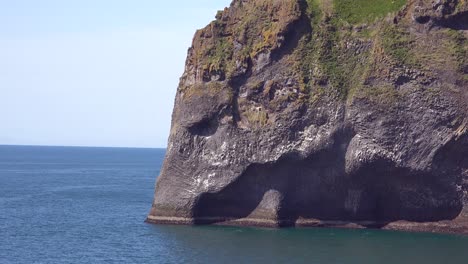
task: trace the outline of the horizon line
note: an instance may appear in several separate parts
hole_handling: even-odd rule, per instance
[[[6,144],[0,143],[0,147],[8,146],[15,147],[65,147],[84,148],[113,148],[132,149],[165,149],[167,148],[159,147],[140,147],[120,146],[100,146],[80,145],[51,145],[31,144]]]

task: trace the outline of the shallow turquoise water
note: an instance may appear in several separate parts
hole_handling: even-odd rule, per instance
[[[150,225],[143,222],[151,204],[155,179],[163,160],[164,150],[152,149],[86,148],[52,147],[28,147],[0,146],[0,263],[249,263],[440,263],[468,263],[468,237],[366,230],[318,229],[264,229],[204,226],[199,227]]]

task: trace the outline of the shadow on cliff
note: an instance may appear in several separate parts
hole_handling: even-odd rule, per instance
[[[456,30],[468,30],[468,11],[463,11],[465,12],[460,12],[454,15],[447,18],[436,21],[436,25]]]
[[[456,190],[457,183],[462,181],[460,168],[466,165],[466,136],[460,148],[460,141],[452,141],[438,151],[434,159],[434,174],[415,172],[405,168],[398,168],[391,162],[384,160],[377,160],[363,166],[351,175],[345,173],[345,154],[354,132],[344,129],[333,135],[334,143],[328,148],[304,158],[294,153],[280,158],[277,162],[265,164],[253,164],[235,181],[219,192],[201,194],[194,207],[193,215],[196,224],[212,224],[226,220],[252,218],[276,221],[278,226],[294,226],[299,218],[364,224],[368,227],[382,227],[391,222],[401,220],[424,222],[454,219],[459,215],[463,207],[463,193]],[[279,199],[264,194],[272,190],[279,193]]]

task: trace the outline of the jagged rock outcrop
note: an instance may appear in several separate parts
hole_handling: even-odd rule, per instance
[[[176,96],[171,132],[165,162],[157,183],[153,205],[147,221],[154,223],[193,224],[225,224],[271,226],[350,226],[445,232],[468,233],[468,106],[467,19],[468,5],[465,0],[356,1],[328,0],[234,0],[230,7],[217,13],[215,21],[195,34]]]

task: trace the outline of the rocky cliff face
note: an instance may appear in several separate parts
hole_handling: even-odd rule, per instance
[[[164,166],[157,182],[153,205],[147,221],[154,223],[196,224],[225,224],[271,226],[349,226],[468,233],[468,65],[467,58],[468,2],[464,0],[354,1],[332,0],[234,0],[230,7],[217,13],[215,22],[196,32],[176,97],[171,133]]]

